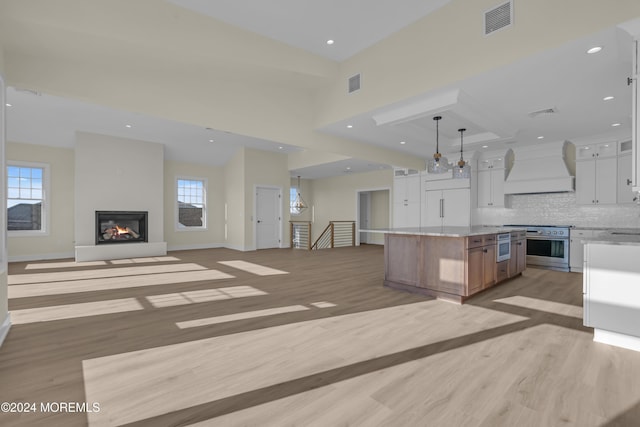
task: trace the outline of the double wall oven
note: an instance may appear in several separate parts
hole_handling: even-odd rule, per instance
[[[527,266],[551,269],[562,271],[569,271],[569,226],[539,226],[517,225],[517,227],[525,228],[527,241],[526,248],[526,258]]]

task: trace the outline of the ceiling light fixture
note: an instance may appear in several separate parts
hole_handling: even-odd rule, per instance
[[[12,104],[8,103],[4,104],[7,106],[5,107],[12,107]]]
[[[334,44],[334,40],[330,39],[328,40],[327,40],[326,44],[328,45],[332,45]]]
[[[600,46],[594,46],[586,51],[587,54],[592,54],[600,52],[602,49],[602,47]]]
[[[614,123],[610,126],[615,127],[619,126],[622,124],[620,123]]]
[[[215,141],[213,139],[209,139],[209,142],[212,143]]]
[[[608,101],[614,99],[614,96],[607,96],[603,98],[603,101]]]
[[[406,141],[400,141],[401,146],[402,145],[405,145],[406,143]]]
[[[279,146],[278,148],[279,150],[283,150],[285,148],[283,146]]]
[[[544,139],[544,136],[538,136],[537,139],[542,140],[540,139]]]
[[[132,125],[128,124],[126,124],[125,127],[128,128],[132,128]]]
[[[308,206],[307,205],[304,201],[301,195],[300,178],[300,176],[298,176],[297,186],[296,191],[297,189],[297,195],[294,201],[291,205],[291,211],[297,213],[295,214],[299,214],[306,210]]]
[[[457,164],[453,171],[453,178],[458,179],[469,179],[471,174],[471,169],[468,163],[463,158],[463,133],[467,130],[464,128],[458,129],[461,139],[460,158]]]
[[[353,125],[347,125],[346,127],[350,129],[353,128]]]
[[[450,169],[448,161],[445,156],[444,158],[439,151],[439,121],[443,118],[440,116],[436,116],[432,118],[436,123],[436,151],[433,155],[433,159],[428,162],[427,167],[427,173],[439,174],[446,173]]]

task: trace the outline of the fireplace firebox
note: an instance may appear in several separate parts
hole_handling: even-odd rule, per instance
[[[147,229],[147,221],[148,212],[144,211],[96,211],[95,221],[96,229],[96,245],[103,244],[133,243],[140,242],[148,242]]]

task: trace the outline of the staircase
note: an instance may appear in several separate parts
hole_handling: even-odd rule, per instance
[[[311,222],[307,221],[290,221],[290,243],[292,248],[312,250],[351,246],[355,246],[355,221],[331,221],[315,242],[311,245]]]

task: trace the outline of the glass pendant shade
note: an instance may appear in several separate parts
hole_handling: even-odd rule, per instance
[[[440,116],[436,116],[432,119],[436,121],[436,153],[434,153],[433,158],[427,162],[427,172],[437,174],[445,173],[450,170],[449,163],[446,157],[442,156],[439,152],[439,129],[438,124],[442,117]]]
[[[460,159],[457,163],[453,170],[453,178],[458,179],[467,179],[471,177],[471,168],[469,164],[463,159],[463,132],[467,130],[463,128],[457,130],[460,132],[461,140]]]
[[[294,201],[291,205],[291,210],[296,213],[299,214],[303,212],[308,207],[306,203],[304,201],[301,195],[300,190],[300,176],[298,176],[298,182],[296,190],[297,190],[297,195]]]

